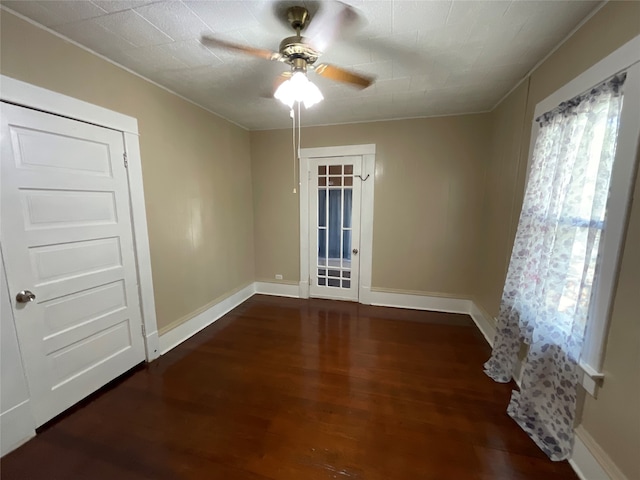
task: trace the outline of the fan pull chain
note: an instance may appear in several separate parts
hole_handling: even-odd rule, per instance
[[[296,144],[296,116],[295,107],[292,107],[290,111],[290,117],[292,118],[293,148],[294,155],[293,156],[293,194],[296,194],[299,183],[297,174],[299,161],[300,161],[301,127],[300,102],[297,102],[297,118],[298,122],[297,124],[298,136],[297,147]]]
[[[294,177],[297,172],[298,169],[298,165],[300,164],[300,157],[301,135],[301,125],[300,104],[302,102],[298,102],[297,107],[298,105],[298,137],[297,158],[297,162],[295,166],[294,167]],[[294,194],[295,192],[295,187],[294,189]]]
[[[295,119],[295,112],[292,107],[290,111],[290,116],[292,120],[292,126],[293,148],[293,194],[297,194],[296,185],[296,143],[295,128],[296,124]]]

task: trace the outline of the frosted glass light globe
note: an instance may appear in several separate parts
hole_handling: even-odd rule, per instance
[[[304,72],[299,71],[294,73],[292,77],[281,84],[275,92],[274,97],[292,109],[294,102],[302,102],[307,109],[325,99],[317,86],[309,80]]]

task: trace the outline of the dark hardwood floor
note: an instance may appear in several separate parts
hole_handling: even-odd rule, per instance
[[[150,365],[140,368],[51,423],[35,438],[1,460],[1,479],[292,479],[301,480],[324,479],[484,479],[577,479],[567,462],[551,463],[505,413],[512,385],[496,384],[481,372],[491,350],[468,316],[363,306],[354,303],[255,296],[211,326]]]

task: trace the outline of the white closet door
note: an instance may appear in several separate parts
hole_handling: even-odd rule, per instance
[[[0,236],[18,337],[28,382],[34,417],[38,427],[108,382],[145,359],[132,236],[127,176],[123,160],[124,144],[121,132],[3,103],[1,123],[1,220]],[[36,297],[28,302],[29,292]]]

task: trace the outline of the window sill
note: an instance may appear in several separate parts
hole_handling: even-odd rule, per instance
[[[589,394],[595,398],[597,397],[597,392],[604,378],[604,373],[596,370],[592,367],[580,360],[579,366],[583,373],[582,381],[582,385]]]

